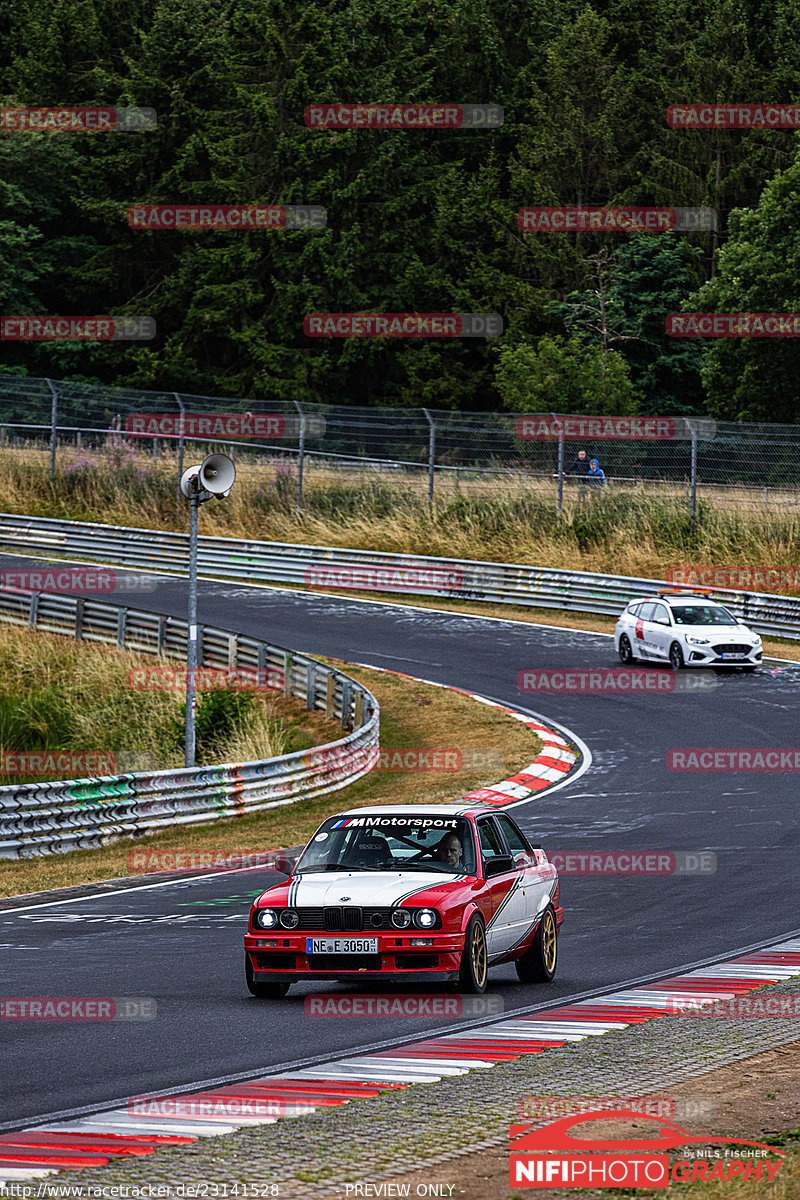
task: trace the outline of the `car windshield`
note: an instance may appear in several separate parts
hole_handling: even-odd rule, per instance
[[[672,606],[672,612],[675,623],[680,625],[732,626],[738,624],[736,618],[721,605],[702,604],[700,605]]]
[[[445,817],[432,813],[408,814],[389,810],[385,813],[334,817],[325,822],[312,838],[298,862],[296,872],[355,871],[404,872],[418,871],[476,875],[476,855],[471,825],[465,818]]]

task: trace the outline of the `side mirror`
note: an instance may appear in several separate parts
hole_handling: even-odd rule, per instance
[[[496,875],[512,871],[515,869],[514,861],[511,855],[504,855],[492,856],[486,860],[484,864],[484,874],[487,879]]]
[[[278,853],[274,858],[272,864],[274,871],[290,876],[298,860],[284,853]]]

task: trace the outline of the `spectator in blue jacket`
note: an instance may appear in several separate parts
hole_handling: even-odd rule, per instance
[[[595,488],[603,488],[607,486],[605,474],[596,458],[591,458],[589,465],[589,469],[586,475],[586,482]]]

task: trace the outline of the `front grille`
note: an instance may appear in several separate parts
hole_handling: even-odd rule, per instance
[[[281,952],[272,952],[268,953],[257,953],[256,958],[259,969],[283,969],[288,970],[296,968],[296,955],[291,953]]]
[[[344,971],[355,972],[360,970],[379,971],[381,967],[381,959],[379,955],[352,955],[321,954],[308,956],[309,971]]]
[[[323,928],[327,931],[360,931],[362,927],[362,911],[360,907],[326,907],[323,911]]]
[[[408,970],[434,968],[438,967],[439,963],[438,955],[429,953],[406,953],[395,955],[395,962],[397,970],[410,969]]]
[[[347,907],[331,906],[329,907],[300,907],[295,910],[299,916],[299,923],[295,928],[299,931],[365,931],[394,929],[391,923],[391,913],[395,910],[388,906],[376,907]]]
[[[716,654],[727,653],[734,653],[749,654],[753,647],[746,644],[727,643],[713,646],[712,648]]]

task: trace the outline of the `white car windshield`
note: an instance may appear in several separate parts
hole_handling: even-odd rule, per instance
[[[380,815],[337,817],[327,820],[312,838],[295,868],[296,873],[335,871],[423,871],[438,873],[476,874],[476,855],[471,825],[465,818],[443,817],[423,812],[418,815],[388,812]]]
[[[671,610],[676,625],[734,626],[738,624],[736,618],[721,605],[704,604],[700,605],[673,606]]]

